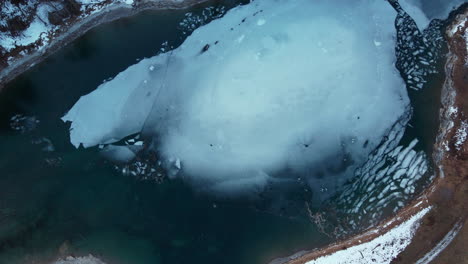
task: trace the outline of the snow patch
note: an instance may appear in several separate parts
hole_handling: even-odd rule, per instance
[[[367,263],[384,264],[391,263],[392,260],[409,245],[419,225],[419,223],[422,218],[431,208],[429,207],[422,210],[403,223],[399,225],[382,235],[368,242],[338,251],[330,255],[324,256],[312,261],[307,262],[307,264],[327,264],[331,263],[338,264]]]
[[[458,112],[458,108],[453,106],[450,106],[448,110],[448,114],[450,117],[454,117],[456,116]]]
[[[460,30],[463,29],[468,21],[468,18],[466,17],[457,24],[453,26],[449,32],[449,36],[451,37],[455,34]]]
[[[460,151],[462,146],[466,140],[467,139],[468,131],[468,122],[465,120],[461,122],[460,126],[456,132],[455,135],[456,143],[455,141],[455,146],[458,151]]]
[[[17,46],[27,46],[36,42],[41,39],[42,41],[41,46],[37,47],[40,49],[49,43],[48,33],[53,31],[56,27],[51,24],[48,20],[48,13],[52,11],[52,7],[48,5],[44,4],[40,4],[37,8],[36,14],[35,18],[25,30],[21,32],[19,36],[15,37],[11,36],[6,32],[0,32],[0,46],[4,47],[8,51],[9,51]]]

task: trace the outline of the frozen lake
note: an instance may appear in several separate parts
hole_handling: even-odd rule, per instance
[[[229,64],[209,65],[215,59],[238,55],[237,48],[214,43],[217,36],[211,36],[226,24],[211,26],[187,42],[188,48],[177,49],[195,29],[240,3],[233,1],[217,1],[181,11],[152,11],[97,27],[10,83],[0,96],[0,262],[21,263],[26,255],[31,258],[45,258],[55,255],[63,244],[74,254],[92,254],[114,263],[262,263],[306,249],[322,246],[343,235],[354,233],[393,213],[425,187],[433,176],[430,158],[438,123],[439,96],[443,78],[442,61],[435,53],[445,53],[445,44],[433,40],[437,35],[437,27],[423,32],[428,23],[412,9],[421,31],[429,40],[418,58],[402,43],[388,43],[383,40],[397,40],[392,17],[381,17],[383,24],[367,31],[384,31],[381,41],[375,39],[368,45],[363,40],[353,38],[354,31],[328,20],[305,22],[305,27],[285,27],[287,48],[298,49],[321,34],[328,43],[336,42],[336,52],[341,52],[331,63],[341,64],[336,70],[346,72],[359,64],[354,56],[363,50],[376,49],[358,74],[344,77],[349,89],[326,75],[328,71],[307,63],[314,58],[326,60],[318,54],[327,46],[304,50],[313,54],[296,67],[285,65],[284,76],[271,63],[288,57],[300,62],[303,55],[271,52],[273,60],[264,64],[246,60],[250,65],[238,65],[242,60],[231,60]],[[161,116],[179,122],[174,127],[181,128],[176,137],[145,121],[144,129],[124,129],[108,139],[109,133],[93,134],[93,140],[88,142],[86,137],[70,138],[69,126],[60,120],[81,97],[92,92],[106,80],[110,89],[119,89],[118,74],[127,81],[125,70],[132,65],[152,72],[151,65],[164,64],[164,53],[173,49],[183,67],[171,69],[179,75],[168,75],[177,81],[187,78],[186,83],[201,83],[194,72],[199,68],[213,67],[202,74],[213,76],[217,67],[233,69],[243,87],[249,87],[248,73],[262,74],[277,71],[278,79],[268,76],[259,83],[275,86],[291,74],[296,80],[299,69],[311,69],[311,73],[326,77],[322,79],[310,79],[310,83],[337,86],[332,95],[308,94],[299,83],[285,82],[300,87],[268,97],[257,98],[257,94],[270,94],[268,90],[233,92],[229,90],[203,91],[213,83],[202,83],[195,98],[181,102],[201,113],[197,120],[215,120],[198,127],[191,116],[184,115],[188,110]],[[281,51],[282,38],[269,40],[261,45],[249,25],[266,27],[273,22],[277,9],[261,18],[259,10],[237,11],[224,17],[239,22],[240,35],[225,37],[262,51],[269,60],[267,47]],[[400,45],[400,69],[385,75],[385,90],[375,93],[376,80],[362,81],[367,69],[381,75],[385,65],[376,70],[369,67],[379,58],[393,67],[395,45]],[[128,162],[115,162],[115,155],[102,155],[100,144],[115,143],[124,147],[143,140],[146,147]],[[274,180],[246,180],[240,187],[250,189],[247,193],[223,195],[224,191],[238,185],[230,180],[258,168]],[[244,128],[219,136],[214,144],[199,136],[218,131],[220,127],[232,130],[235,126],[221,127],[226,118],[243,119]],[[83,134],[112,117],[112,111],[106,114],[98,103],[92,108],[85,104],[83,109],[92,115],[96,106],[97,123],[82,121]],[[257,116],[265,109],[284,119],[270,123],[271,116],[252,119],[248,110],[253,104]],[[275,132],[247,138],[248,143],[258,142],[253,153],[240,135],[263,129]],[[415,82],[413,70],[403,65],[413,59],[426,74]],[[197,46],[198,57],[194,59],[190,52],[191,43],[201,40],[208,41],[213,37],[210,47]],[[285,111],[272,112],[271,102],[277,103],[284,99],[295,106]],[[233,142],[232,152],[210,153],[211,144],[224,145]],[[308,116],[321,113],[323,119],[311,118],[322,126],[301,126]],[[311,40],[302,38],[301,29],[316,27]],[[335,105],[345,107],[351,116],[336,115],[332,111]],[[232,161],[232,157],[250,155],[256,162]],[[180,146],[178,139],[194,142],[194,148],[187,150]],[[373,102],[372,109],[352,109],[361,102]],[[198,104],[212,98],[221,103],[205,108]],[[231,98],[246,95],[252,100],[243,105]],[[391,5],[357,12],[376,12],[374,18]],[[340,40],[355,41],[356,49],[341,46]],[[329,27],[342,33],[336,38],[326,37]],[[422,9],[431,18],[441,15],[428,12],[434,8],[425,4]],[[253,21],[242,22],[244,15],[258,12]],[[286,159],[274,153],[291,152],[294,159]],[[434,52],[434,62],[424,63],[428,52]],[[314,16],[321,17],[328,5],[315,10]],[[71,143],[88,143],[89,148],[74,148]],[[216,54],[215,45],[230,52]],[[158,149],[158,140],[172,143]],[[197,157],[205,157],[213,163],[203,164]],[[128,103],[125,109],[137,109],[139,105]],[[404,103],[391,104],[392,95]],[[176,102],[170,91],[163,97]],[[415,28],[399,28],[401,35]],[[217,78],[221,84],[232,77]],[[174,167],[192,169],[173,172]],[[164,128],[171,127],[175,122],[166,122]],[[134,82],[145,82],[145,76]],[[289,132],[299,126],[300,132]],[[307,108],[314,103],[323,105]],[[444,5],[434,0],[434,5]],[[361,97],[350,96],[361,93]]]

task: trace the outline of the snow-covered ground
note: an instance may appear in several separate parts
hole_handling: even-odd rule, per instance
[[[455,147],[458,150],[460,150],[467,138],[468,132],[468,123],[465,119],[464,121],[462,121],[460,126],[456,132],[455,137],[456,138]]]
[[[368,242],[364,243],[342,250],[336,252],[326,256],[321,257],[311,261],[307,262],[307,264],[343,264],[366,263],[384,264],[391,263],[393,259],[409,245],[413,237],[419,226],[420,221],[422,218],[431,208],[430,207],[423,209],[406,221],[380,236]]]
[[[134,0],[118,0],[114,1],[109,4],[105,4],[106,0],[77,0],[82,6],[81,5],[81,10],[83,13],[82,17],[86,16],[87,14],[94,13],[98,12],[107,7],[110,5],[116,4],[120,4],[122,3],[130,6],[134,4]]]
[[[27,46],[36,42],[42,40],[41,47],[48,44],[48,38],[49,34],[56,30],[56,27],[51,24],[48,19],[48,13],[53,10],[51,6],[45,4],[41,4],[37,6],[36,14],[34,20],[30,24],[24,31],[20,32],[18,36],[13,36],[7,32],[0,32],[0,45],[5,48],[7,52],[16,47],[17,46]],[[4,19],[0,21],[1,24],[7,25],[6,19],[11,18],[16,15],[19,15],[17,10],[14,5],[9,2],[5,2],[5,9],[1,11],[6,15]],[[23,7],[21,8],[27,9],[27,7]]]
[[[448,33],[449,37],[451,37],[455,34],[460,32],[463,33],[463,38],[465,39],[466,47],[466,53],[468,57],[468,31],[468,30],[462,31],[465,27],[466,28],[468,21],[468,16],[465,14],[464,14],[458,19],[458,23],[452,26],[449,32]],[[467,56],[466,62],[466,66],[468,67],[468,58]]]
[[[0,16],[0,25],[4,30],[0,31],[0,46],[3,48],[4,56],[8,56],[9,52],[16,48],[31,48],[34,50],[40,50],[50,43],[50,40],[55,37],[63,26],[68,26],[68,21],[73,16],[65,17],[61,24],[55,25],[49,20],[51,12],[61,12],[62,15],[67,12],[64,3],[60,1],[49,1],[45,2],[33,1],[25,1],[27,4],[12,4],[12,1],[7,0],[0,4],[1,11]],[[131,7],[133,0],[126,0],[112,1],[106,4],[104,0],[77,0],[77,3],[81,5],[81,14],[78,19],[84,18],[103,9],[112,5],[124,4]],[[23,30],[13,30],[11,25],[16,18],[29,25]],[[19,55],[25,55],[24,51]],[[15,59],[12,57],[7,60]]]

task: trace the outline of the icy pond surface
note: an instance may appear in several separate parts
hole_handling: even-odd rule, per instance
[[[334,2],[291,1],[287,3],[258,1],[233,9],[224,16],[194,31],[179,48],[142,61],[124,71],[89,95],[82,97],[63,119],[71,122],[70,138],[73,144],[87,147],[115,142],[127,136],[143,131],[144,136],[152,137],[154,148],[165,168],[174,167],[181,170],[176,177],[188,178],[198,186],[222,193],[260,191],[272,182],[294,180],[301,176],[313,186],[317,185],[316,176],[324,174],[326,178],[344,179],[361,165],[394,123],[404,115],[409,103],[405,85],[394,66],[395,11],[387,2],[341,4],[338,10]],[[123,156],[116,152],[116,158]]]
[[[189,10],[150,12],[98,27],[9,84],[0,97],[0,263],[21,263],[25,259],[48,258],[67,248],[70,253],[94,254],[114,263],[262,263],[306,249],[317,247],[367,227],[400,208],[429,182],[433,174],[429,158],[436,131],[440,88],[443,78],[441,65],[445,47],[441,35],[442,22],[451,8],[463,1],[407,1],[392,5],[384,1],[316,1],[295,0],[283,2],[258,1],[231,9],[241,2],[208,3]]]

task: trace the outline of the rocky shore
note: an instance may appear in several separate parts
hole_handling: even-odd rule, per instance
[[[468,152],[468,143],[467,139],[468,127],[468,38],[468,6],[465,5],[465,9],[446,30],[446,38],[448,42],[449,50],[445,69],[446,78],[442,92],[442,107],[440,111],[441,122],[438,136],[435,146],[434,161],[439,168],[439,174],[433,185],[424,194],[434,209],[423,220],[421,226],[409,246],[397,259],[399,263],[468,263],[468,253],[467,249],[468,235]],[[452,241],[444,242],[452,232]]]

